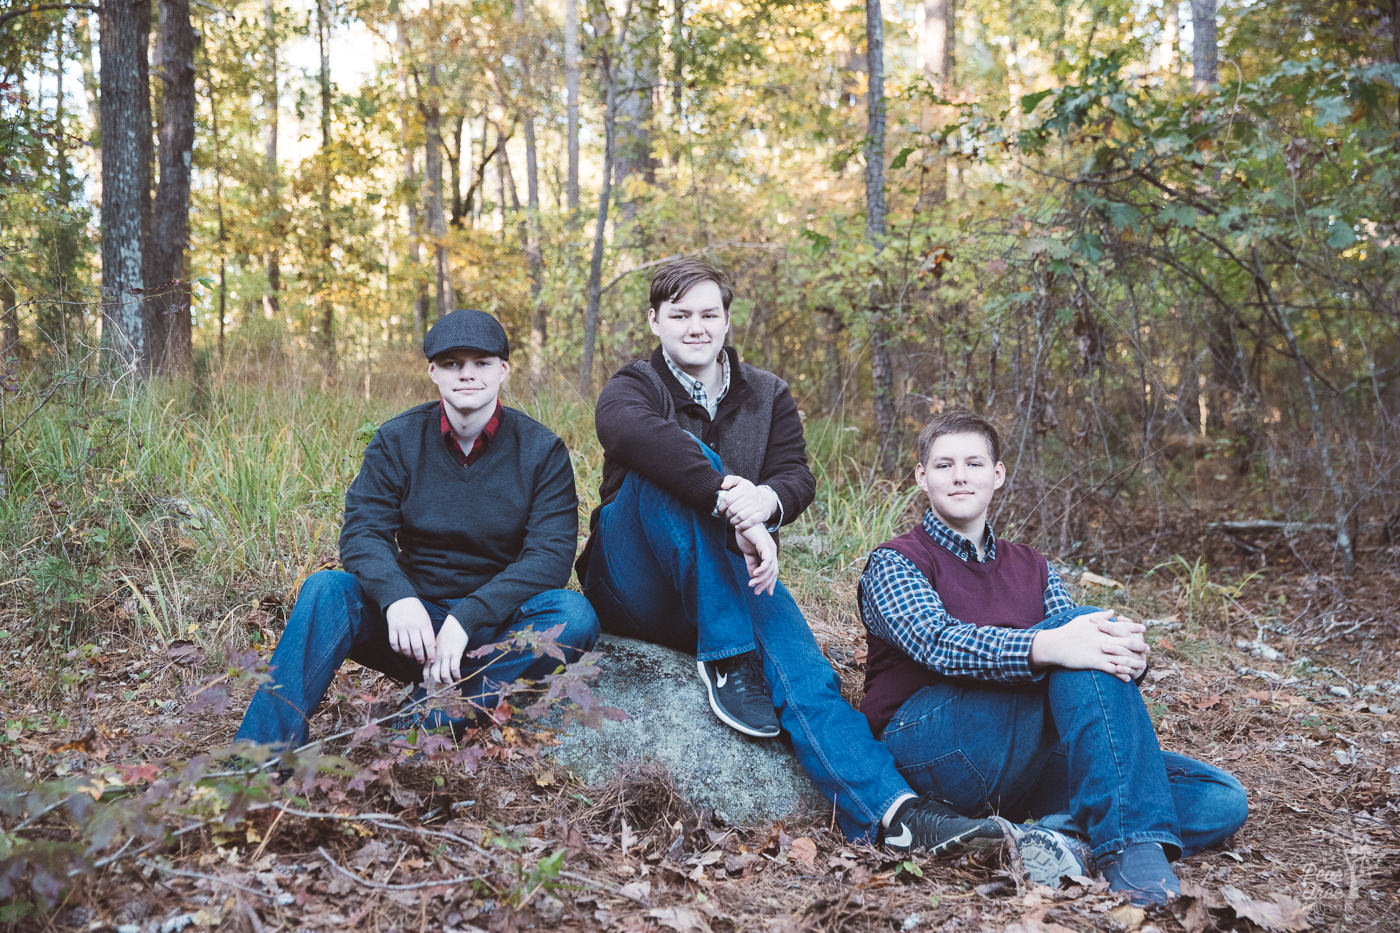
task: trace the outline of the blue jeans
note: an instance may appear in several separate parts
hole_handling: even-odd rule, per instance
[[[1135,842],[1161,842],[1170,854],[1190,855],[1229,836],[1245,822],[1248,806],[1244,787],[1229,773],[1186,756],[1161,751],[1137,686],[1101,672],[1051,669],[1042,681],[1021,685],[991,685],[949,679],[920,689],[899,708],[882,735],[904,776],[920,792],[938,795],[962,813],[972,815],[995,811],[1011,819],[1037,818],[1050,827],[1086,835],[1096,858]],[[1034,628],[1052,628],[1094,608],[1080,607],[1045,620]]]
[[[727,522],[697,511],[634,472],[625,479],[616,497],[603,508],[594,536],[583,587],[607,632],[663,644],[710,661],[758,649],[781,725],[789,735],[799,761],[821,792],[834,802],[839,825],[850,840],[871,839],[885,812],[899,796],[911,793],[885,747],[873,738],[866,720],[841,696],[839,679],[822,653],[793,598],[780,582],[772,595],[756,595],[747,587],[748,573],[742,557],[726,548]],[[708,448],[703,448],[718,468],[720,459]]]
[[[347,657],[406,683],[421,681],[422,663],[394,651],[389,645],[387,621],[378,606],[367,602],[356,578],[348,572],[324,570],[312,575],[304,584],[270,662],[271,681],[259,686],[235,738],[276,747],[297,747],[308,742],[310,717],[323,698],[336,671]],[[467,652],[507,639],[516,630],[549,628],[563,622],[564,628],[557,640],[570,662],[592,648],[598,635],[598,620],[590,605],[579,593],[563,590],[548,590],[527,600],[504,627],[470,631]],[[491,710],[499,703],[499,686],[521,679],[538,679],[559,667],[557,659],[524,651],[512,651],[496,658],[465,658],[462,670],[475,672],[462,682],[462,695],[477,708]],[[449,612],[448,605],[423,601],[436,631]]]

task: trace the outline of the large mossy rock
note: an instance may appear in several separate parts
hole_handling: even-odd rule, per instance
[[[545,749],[545,755],[590,785],[600,785],[641,764],[660,764],[669,770],[679,790],[697,807],[709,807],[730,824],[762,823],[798,812],[820,812],[829,807],[797,761],[786,735],[774,740],[751,739],[720,723],[710,708],[692,656],[645,642],[605,635],[599,640],[601,674],[591,687],[598,703],[623,710],[630,719],[606,722],[599,731],[575,723],[559,727],[559,745]]]

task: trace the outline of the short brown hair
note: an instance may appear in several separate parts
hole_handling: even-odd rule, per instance
[[[929,451],[938,438],[946,435],[968,433],[980,434],[986,439],[994,462],[1000,461],[1000,439],[996,427],[987,419],[966,410],[956,410],[937,415],[924,426],[918,438],[917,447],[920,464],[926,463]]]
[[[650,288],[650,308],[656,312],[664,301],[676,301],[695,285],[705,281],[712,281],[719,287],[725,313],[729,311],[733,295],[733,289],[726,275],[716,267],[700,257],[684,257],[663,263],[653,275]]]

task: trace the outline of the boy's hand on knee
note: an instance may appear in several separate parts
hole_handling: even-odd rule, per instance
[[[391,604],[386,611],[390,645],[394,651],[423,663],[431,661],[435,658],[435,639],[431,619],[421,601],[415,597],[405,597]]]
[[[756,524],[765,524],[778,509],[777,495],[769,487],[756,485],[747,479],[733,475],[727,475],[722,482],[717,511],[738,530],[744,530]]]
[[[776,544],[771,535],[762,524],[756,524],[744,529],[736,529],[736,542],[744,558],[749,574],[749,586],[757,594],[771,595],[774,591],[778,576],[778,557]]]
[[[1076,617],[1061,627],[1037,633],[1032,643],[1029,660],[1033,668],[1059,667],[1074,670],[1100,670],[1128,683],[1146,670],[1147,646],[1142,636],[1144,626],[1109,611],[1098,611]]]
[[[469,637],[464,628],[453,615],[448,614],[437,634],[435,643],[436,657],[425,664],[423,674],[424,680],[445,683],[454,683],[461,679],[461,663],[463,655],[468,645]]]

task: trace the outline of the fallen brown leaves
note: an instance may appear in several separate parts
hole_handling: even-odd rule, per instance
[[[1356,627],[1352,622],[1390,606],[1394,570],[1387,567],[1361,579],[1246,590],[1236,630],[1203,629],[1175,619],[1169,640],[1158,639],[1145,692],[1164,746],[1222,764],[1241,777],[1251,793],[1252,818],[1228,847],[1180,863],[1185,895],[1166,909],[1144,911],[1107,892],[1101,882],[1073,883],[1058,891],[1028,887],[997,859],[898,860],[841,838],[824,813],[761,826],[727,826],[687,805],[666,775],[643,767],[598,787],[581,787],[567,774],[540,765],[529,726],[515,722],[474,738],[479,755],[474,773],[433,761],[403,761],[358,744],[346,752],[360,772],[381,777],[353,788],[344,776],[327,775],[298,791],[302,799],[248,811],[240,820],[183,833],[162,849],[81,877],[50,921],[52,929],[158,929],[474,930],[721,931],[1002,930],[1023,933],[1106,930],[1152,933],[1394,931],[1400,919],[1400,707],[1392,686],[1399,632],[1389,624]],[[150,785],[164,773],[153,761],[187,758],[228,741],[246,696],[235,692],[226,713],[186,706],[195,658],[186,645],[109,648],[86,661],[102,678],[92,696],[15,691],[0,694],[5,764],[32,775],[79,774],[100,763],[131,787]],[[860,648],[848,614],[833,603],[812,612],[814,629],[853,692]],[[376,692],[354,678],[349,700],[328,704],[315,727],[321,735],[363,720],[363,698]],[[1285,660],[1273,661],[1237,650],[1236,641],[1257,641],[1261,630]],[[14,664],[9,682],[45,684],[44,672]],[[149,743],[150,758],[122,757],[138,738]],[[56,707],[69,711],[63,724],[46,712]]]

